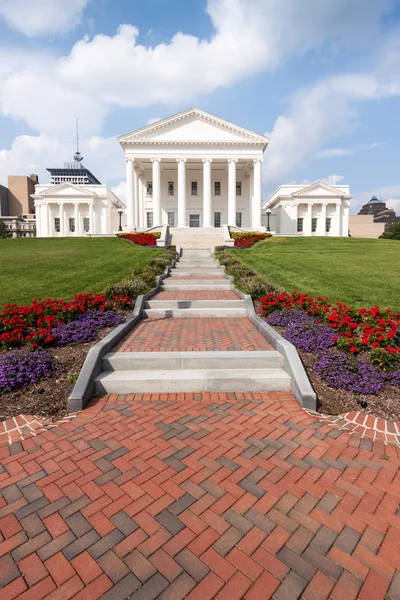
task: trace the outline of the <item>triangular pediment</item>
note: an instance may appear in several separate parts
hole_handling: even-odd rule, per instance
[[[194,108],[157,122],[138,130],[119,137],[119,142],[123,145],[137,142],[162,143],[203,143],[207,142],[216,143],[253,143],[258,145],[262,144],[266,146],[269,142],[269,138],[258,134],[200,110]]]
[[[62,196],[90,197],[92,198],[98,195],[94,192],[86,189],[84,185],[78,185],[67,182],[59,184],[52,185],[47,188],[40,193],[41,196],[49,197]]]
[[[341,197],[344,195],[342,191],[335,187],[330,185],[323,182],[317,182],[309,186],[303,188],[291,194],[291,197]]]

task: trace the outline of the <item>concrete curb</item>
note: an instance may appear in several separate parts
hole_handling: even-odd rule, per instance
[[[95,392],[95,378],[99,375],[102,370],[102,359],[108,353],[124,338],[143,317],[144,306],[145,302],[157,293],[161,288],[161,281],[167,277],[170,273],[171,269],[175,266],[176,260],[174,260],[171,267],[166,267],[164,274],[156,277],[156,287],[151,290],[148,294],[138,296],[131,316],[123,323],[112,331],[89,350],[75,385],[68,399],[68,414],[78,412],[83,410]]]
[[[316,396],[299,355],[295,346],[276,331],[260,317],[255,311],[253,302],[251,296],[243,293],[235,288],[233,276],[225,275],[232,282],[232,291],[238,296],[245,301],[247,310],[248,318],[259,331],[283,357],[284,361],[284,368],[291,377],[292,383],[292,392],[295,398],[303,408],[316,411]]]

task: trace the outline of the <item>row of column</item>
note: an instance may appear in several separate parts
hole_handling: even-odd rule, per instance
[[[126,193],[127,209],[127,228],[132,229],[141,225],[139,216],[144,207],[139,207],[139,185],[138,174],[135,168],[135,159],[126,159],[126,181],[127,189]],[[252,228],[261,228],[262,173],[262,159],[254,159],[254,168],[250,186],[251,192],[250,196],[252,220]],[[203,227],[212,227],[212,205],[211,172],[212,158],[203,158]],[[153,158],[152,163],[152,178],[153,188],[152,192],[153,208],[153,226],[162,226],[161,189],[161,158]],[[187,227],[186,177],[186,158],[177,158],[178,168],[178,211],[177,227]],[[236,222],[236,165],[239,159],[228,159],[228,225],[234,226]]]
[[[50,203],[36,206],[36,221],[37,237],[52,237],[53,227],[52,219],[54,219],[56,215],[52,212]],[[66,236],[70,234],[67,220],[64,203],[58,203],[58,217],[60,220],[60,236]],[[74,207],[74,217],[75,227],[74,236],[82,236],[81,215],[79,208],[79,203],[73,203]],[[92,203],[88,203],[89,211],[89,221],[90,233],[95,233],[94,207]],[[106,210],[106,219],[105,230],[101,233],[107,233],[107,220],[110,227],[111,225],[107,207]]]
[[[342,231],[342,209],[342,205],[336,202],[336,208],[333,227],[330,232],[338,236],[345,235]],[[320,203],[321,207],[321,213],[318,218],[319,224],[317,224],[317,230],[315,233],[325,235],[326,233],[327,203]],[[303,225],[303,233],[306,235],[312,235],[312,208],[315,203],[307,203],[307,211]],[[298,204],[295,204],[295,213],[294,222],[295,232],[297,232]],[[348,223],[348,215],[347,219],[346,235],[347,235]],[[348,208],[343,207],[348,213]],[[343,231],[346,229],[343,225]]]

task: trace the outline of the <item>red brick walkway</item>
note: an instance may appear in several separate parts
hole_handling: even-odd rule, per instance
[[[119,351],[131,352],[181,351],[201,351],[212,350],[216,351],[235,350],[273,350],[272,346],[247,318],[196,318],[184,319],[145,319],[126,337],[119,347]]]
[[[400,449],[335,429],[304,412],[288,393],[255,394],[202,394],[111,396],[99,400],[73,420],[22,442],[0,448],[0,600],[67,599],[172,599],[222,599],[330,600],[396,600],[400,598]]]

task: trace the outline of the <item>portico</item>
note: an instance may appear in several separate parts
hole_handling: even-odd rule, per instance
[[[140,229],[167,224],[171,227],[184,228],[188,227],[217,228],[224,224],[255,229],[261,229],[262,168],[263,154],[269,142],[268,138],[259,135],[197,109],[192,109],[119,138],[126,159],[126,182],[127,230]]]

